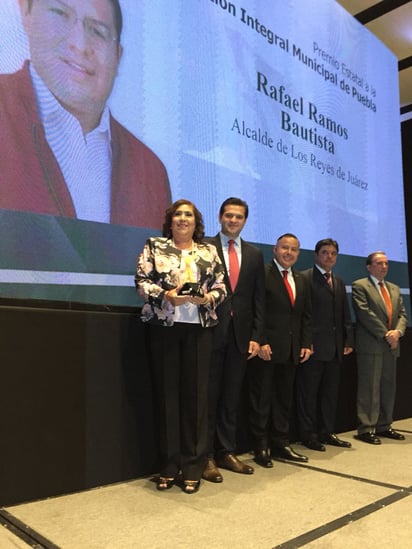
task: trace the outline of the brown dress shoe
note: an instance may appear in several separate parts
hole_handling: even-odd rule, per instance
[[[206,480],[211,482],[220,483],[223,481],[223,477],[220,472],[216,465],[215,460],[212,458],[208,458],[207,462],[202,475],[202,478]]]
[[[243,463],[232,453],[227,453],[222,456],[216,460],[218,466],[225,469],[238,473],[247,474],[254,474],[254,469],[250,466]]]

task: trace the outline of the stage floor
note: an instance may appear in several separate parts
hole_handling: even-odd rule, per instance
[[[0,549],[36,547],[71,549],[150,549],[197,548],[204,549],[260,549],[309,547],[314,548],[384,548],[409,549],[412,544],[412,418],[396,421],[393,426],[407,436],[405,441],[382,440],[381,446],[372,446],[353,439],[354,432],[342,433],[339,437],[352,442],[352,448],[345,450],[330,446],[323,452],[310,451],[296,443],[295,449],[309,456],[309,463],[304,465],[275,461],[272,469],[264,469],[254,464],[252,453],[240,457],[255,467],[254,475],[241,475],[222,470],[224,483],[215,484],[203,481],[199,493],[188,496],[177,487],[159,493],[149,477],[59,497],[4,508],[0,512]]]

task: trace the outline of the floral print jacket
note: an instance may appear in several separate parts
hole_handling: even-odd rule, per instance
[[[172,239],[164,237],[153,237],[148,239],[138,259],[135,280],[137,291],[145,301],[141,317],[144,322],[166,326],[172,326],[174,322],[174,314],[175,308],[170,302],[163,299],[165,292],[178,286],[182,283],[181,278],[182,251],[174,246]],[[200,283],[204,292],[213,295],[213,302],[207,306],[199,306],[199,314],[200,322],[203,327],[212,327],[218,323],[216,308],[226,297],[226,287],[224,283],[224,269],[215,247],[207,243],[195,243],[193,248],[194,260],[196,265],[197,277],[196,282]]]

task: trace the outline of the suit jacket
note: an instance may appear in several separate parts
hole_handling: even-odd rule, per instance
[[[2,152],[0,158],[0,208],[76,218],[73,202],[59,165],[46,139],[44,128],[37,112],[35,95],[26,61],[24,68],[14,74],[0,75],[0,141],[2,145]],[[170,191],[167,173],[162,163],[153,152],[111,117],[110,120],[112,147],[111,208],[111,223],[156,228],[162,228],[165,209],[170,205]]]
[[[345,286],[342,279],[332,272],[333,290],[329,285],[322,273],[315,266],[302,272],[302,274],[307,280],[311,290],[312,312],[312,329],[314,353],[311,358],[322,361],[329,361],[335,358],[342,362],[344,347],[354,347],[352,321],[350,315]]]
[[[385,305],[378,289],[369,276],[353,282],[352,289],[352,293],[353,305],[356,318],[356,350],[358,353],[379,354],[388,350],[388,345],[385,339],[385,335],[388,330],[388,317]],[[406,312],[400,292],[400,288],[395,284],[385,281],[386,286],[390,295],[392,303],[392,329],[397,329],[403,337],[407,324],[407,317]],[[395,356],[399,356],[399,344],[393,352]]]
[[[272,362],[279,363],[286,363],[292,358],[294,365],[299,363],[300,348],[310,348],[312,343],[311,299],[309,285],[300,272],[292,269],[296,287],[296,293],[294,306],[292,306],[281,274],[273,261],[266,266],[265,289],[266,296],[265,313],[265,329],[262,344],[270,344],[272,351]]]
[[[215,331],[215,347],[218,348],[225,345],[230,322],[232,320],[237,345],[240,353],[247,353],[249,341],[253,340],[260,343],[263,332],[265,291],[264,286],[264,264],[262,252],[253,245],[241,239],[241,251],[242,257],[239,277],[235,292],[232,292],[229,279],[228,271],[224,257],[220,236],[219,234],[207,240],[216,247],[225,270],[224,279],[227,289],[227,298],[217,309],[219,323]]]
[[[165,237],[153,237],[148,239],[138,259],[135,277],[135,284],[138,291],[145,301],[142,311],[141,318],[143,322],[165,326],[173,326],[175,307],[168,301],[163,298],[166,291],[177,287],[180,283],[180,270],[182,251],[174,246],[172,239]],[[199,316],[202,327],[211,327],[216,325],[218,321],[215,309],[226,297],[226,288],[224,282],[223,266],[218,255],[215,247],[205,243],[197,243],[195,247],[196,253],[195,257],[197,276],[196,282],[200,284],[204,293],[211,293],[213,297],[213,302],[207,306],[199,305]]]

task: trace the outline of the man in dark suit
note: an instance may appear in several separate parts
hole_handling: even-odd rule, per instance
[[[381,443],[380,436],[398,440],[404,440],[404,436],[391,428],[396,390],[396,362],[399,355],[399,340],[404,334],[407,324],[407,317],[399,286],[384,280],[388,270],[388,259],[383,251],[370,253],[366,260],[366,265],[370,276],[353,282],[352,289],[353,305],[356,317],[356,345],[358,376],[357,410],[358,416],[358,434],[354,437],[364,442],[377,445]]]
[[[258,463],[265,466],[270,462],[269,447],[272,456],[288,460],[302,462],[308,461],[307,457],[293,450],[289,442],[289,422],[293,398],[295,374],[297,365],[308,360],[311,354],[312,337],[311,332],[311,312],[310,291],[306,279],[297,271],[292,268],[298,258],[300,247],[299,241],[295,235],[288,233],[279,237],[274,248],[274,259],[266,268],[265,292],[266,296],[265,313],[265,329],[258,357],[249,366],[249,382],[251,411],[250,416],[251,430],[255,440],[255,458]]]
[[[227,298],[217,309],[219,324],[215,329],[214,344],[209,384],[209,458],[202,477],[213,482],[222,482],[223,478],[217,466],[239,473],[250,474],[254,472],[252,467],[240,461],[235,455],[236,441],[236,423],[239,402],[247,361],[258,354],[263,328],[264,302],[264,266],[262,252],[239,237],[248,217],[248,204],[241,199],[232,197],[224,201],[219,211],[219,221],[221,225],[221,232],[209,241],[216,246],[225,269],[225,281],[227,288]]]
[[[339,439],[334,432],[334,428],[341,366],[344,355],[350,354],[353,350],[353,332],[344,282],[332,270],[336,263],[339,248],[337,242],[329,237],[317,242],[315,249],[315,266],[301,273],[307,280],[311,289],[313,333],[313,353],[309,360],[299,366],[297,370],[296,387],[298,420],[301,439],[303,444],[311,450],[325,451],[324,443],[346,448],[352,446],[349,442]]]

